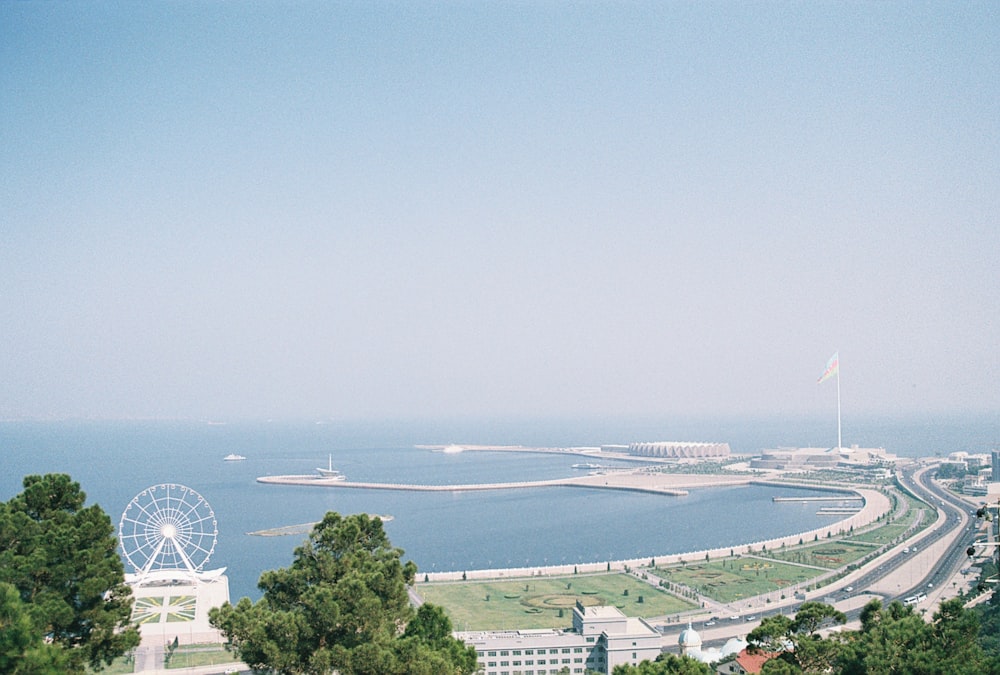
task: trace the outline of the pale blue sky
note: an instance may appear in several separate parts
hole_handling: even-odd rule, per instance
[[[199,418],[761,414],[821,413],[836,405],[836,384],[815,385],[830,354],[840,350],[844,410],[862,413],[1000,411],[1000,274],[1000,5],[994,2],[930,3],[553,3],[354,3],[294,2],[48,3],[6,2],[0,13],[0,416],[194,417]]]

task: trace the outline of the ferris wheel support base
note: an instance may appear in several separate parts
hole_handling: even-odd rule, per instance
[[[186,570],[168,569],[150,571],[146,573],[135,573],[125,574],[125,582],[134,588],[141,586],[169,586],[190,585],[202,583],[217,583],[225,578],[226,567],[192,573]]]

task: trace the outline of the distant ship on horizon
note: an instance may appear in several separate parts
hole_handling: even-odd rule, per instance
[[[240,461],[248,459],[244,456],[239,454],[234,453],[230,453],[224,457],[224,461]]]

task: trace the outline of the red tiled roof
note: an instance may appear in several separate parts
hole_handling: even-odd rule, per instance
[[[761,671],[764,663],[778,655],[778,651],[770,653],[766,652],[749,653],[745,648],[736,656],[736,661],[745,672],[756,675]]]

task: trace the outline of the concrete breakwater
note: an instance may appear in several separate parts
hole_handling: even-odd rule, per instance
[[[819,497],[782,497],[776,496],[771,499],[775,502],[812,502],[831,501],[835,502],[853,500],[861,500],[862,497],[855,495],[846,495],[833,497],[829,496]]]
[[[311,475],[260,476],[257,481],[262,483],[319,487],[439,492],[453,492],[518,489],[560,486],[570,486],[637,491],[676,496],[683,496],[689,494],[687,490],[650,482],[645,483],[614,480],[594,481],[592,476],[586,476],[534,481],[495,483],[457,484],[440,485],[362,482],[355,482],[325,478]]]

